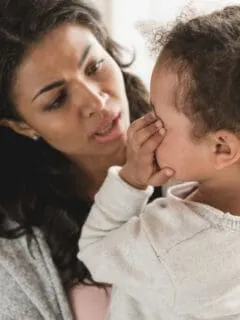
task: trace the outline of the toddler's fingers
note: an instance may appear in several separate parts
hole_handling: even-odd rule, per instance
[[[161,169],[155,173],[153,175],[149,180],[149,184],[153,186],[159,186],[165,184],[168,180],[174,176],[174,170],[170,168],[164,168],[162,169]]]
[[[164,138],[166,131],[164,128],[161,128],[161,129],[152,135],[149,139],[145,141],[141,147],[141,154],[148,154],[154,152],[159,145],[162,141]]]
[[[129,139],[134,146],[135,144],[138,148],[140,147],[154,134],[158,132],[163,128],[162,126],[162,122],[157,120],[158,121],[156,121],[145,127],[136,132],[131,132],[129,135]]]
[[[129,128],[129,131],[135,132],[147,126],[151,123],[157,120],[156,116],[155,116],[154,112],[150,112],[140,118],[136,119],[138,120],[133,121]]]

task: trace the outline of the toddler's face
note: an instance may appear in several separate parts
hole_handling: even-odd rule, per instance
[[[175,178],[177,179],[189,181],[190,180],[199,180],[208,179],[214,170],[214,154],[209,140],[207,136],[198,141],[194,141],[191,134],[193,127],[193,125],[189,119],[179,108],[181,85],[178,74],[173,70],[175,69],[169,67],[171,62],[168,64],[159,62],[159,63],[155,68],[152,75],[150,92],[151,102],[157,118],[161,119],[166,130],[166,134],[163,141],[158,148],[156,152],[156,159],[160,167],[171,167],[175,172]]]

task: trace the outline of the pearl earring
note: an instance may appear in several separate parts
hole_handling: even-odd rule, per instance
[[[35,141],[37,141],[39,138],[36,134],[32,136],[32,139]]]

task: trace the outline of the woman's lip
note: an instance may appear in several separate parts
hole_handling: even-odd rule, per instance
[[[96,132],[93,136],[93,137],[97,142],[102,143],[114,140],[120,137],[123,133],[120,126],[120,120],[121,116],[119,113],[119,115],[106,124],[103,128],[102,126],[102,130],[113,122],[113,125],[110,130],[105,133],[107,134],[99,135]]]
[[[97,133],[102,131],[114,121],[118,118],[119,118],[120,114],[116,114],[118,115],[112,115],[112,116],[105,119],[93,134],[94,135],[98,134]]]

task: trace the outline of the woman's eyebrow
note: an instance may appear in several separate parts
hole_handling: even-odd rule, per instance
[[[57,87],[63,86],[65,83],[65,81],[63,80],[59,80],[52,83],[48,84],[39,90],[34,97],[33,96],[32,102],[42,94],[54,89]],[[92,44],[89,44],[85,49],[83,53],[79,62],[79,67],[80,69],[86,60],[92,47]]]
[[[32,102],[36,99],[42,94],[48,91],[55,89],[57,87],[63,86],[65,83],[65,81],[61,80],[54,82],[47,85],[39,90],[32,100]]]
[[[90,51],[92,47],[92,44],[89,44],[84,51],[81,58],[79,62],[79,68],[81,68],[85,61],[86,61],[87,57],[88,56]]]

